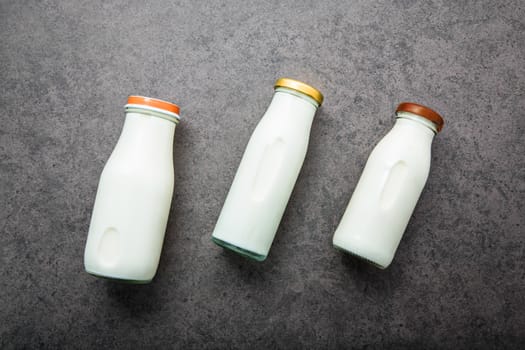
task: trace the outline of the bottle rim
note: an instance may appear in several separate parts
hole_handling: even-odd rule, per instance
[[[143,106],[152,107],[161,110],[169,112],[177,115],[177,118],[180,114],[180,110],[179,106],[173,103],[166,101],[154,98],[137,95],[132,95],[128,97],[127,104],[130,105]]]

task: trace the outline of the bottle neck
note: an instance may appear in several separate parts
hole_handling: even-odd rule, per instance
[[[315,100],[309,96],[298,91],[284,87],[278,87],[275,89],[275,93],[280,93],[289,94],[299,98],[308,102],[313,105],[317,110],[319,106],[319,103]]]
[[[133,112],[127,112],[124,125],[121,136],[122,139],[139,147],[154,148],[163,148],[172,149],[176,123],[165,119],[152,116],[152,115]]]
[[[125,113],[135,113],[147,116],[155,117],[167,120],[177,124],[179,123],[180,119],[179,115],[168,111],[149,106],[130,104],[125,105]]]
[[[307,96],[299,96],[290,89],[286,89],[286,91],[276,89],[271,102],[263,118],[265,122],[274,123],[281,128],[302,130],[306,127],[308,131],[312,124],[315,113],[317,109],[315,105],[310,101],[309,101]]]
[[[403,127],[408,127],[419,130],[430,136],[433,138],[437,133],[437,126],[431,121],[425,118],[415,114],[408,112],[397,112],[396,117],[396,121],[395,126],[399,125]]]

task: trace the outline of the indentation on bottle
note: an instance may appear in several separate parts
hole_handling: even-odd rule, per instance
[[[408,169],[407,163],[404,161],[398,161],[389,170],[387,178],[384,183],[380,198],[380,205],[381,209],[386,210],[391,208],[396,202],[400,197],[404,188],[407,177]]]
[[[112,265],[116,263],[120,255],[119,232],[115,228],[111,227],[106,229],[102,235],[99,245],[98,250],[98,256],[101,262],[106,265]]]
[[[270,144],[266,145],[260,162],[257,169],[252,188],[252,198],[257,201],[260,201],[264,200],[269,190],[277,179],[278,174],[282,166],[284,155],[285,141],[281,138],[277,138]]]

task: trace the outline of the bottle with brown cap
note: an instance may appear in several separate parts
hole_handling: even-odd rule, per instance
[[[274,95],[270,105],[251,136],[211,238],[216,244],[258,261],[266,259],[271,245],[306,155],[310,131],[314,116],[323,99],[322,94],[314,88],[297,80],[283,78],[276,81]]]
[[[101,174],[91,219],[84,257],[84,264],[87,272],[96,276],[135,283],[146,283],[152,280],[156,272],[163,243],[174,187],[173,146],[175,128],[179,121],[179,107],[169,102],[141,96],[130,96],[125,107],[126,116],[122,132],[114,149]]]
[[[362,258],[383,269],[389,266],[425,184],[429,173],[431,157],[431,146],[434,135],[442,129],[444,122],[440,115],[428,107],[413,103],[401,103],[396,110],[396,121],[394,127],[376,146],[370,155],[350,201],[333,238],[333,243],[335,247],[358,257]]]

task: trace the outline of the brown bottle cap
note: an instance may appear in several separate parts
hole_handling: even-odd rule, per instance
[[[444,122],[443,118],[436,112],[428,107],[419,104],[408,102],[403,102],[397,107],[396,112],[407,112],[412,113],[427,119],[436,124],[437,131],[439,132],[443,129]]]

